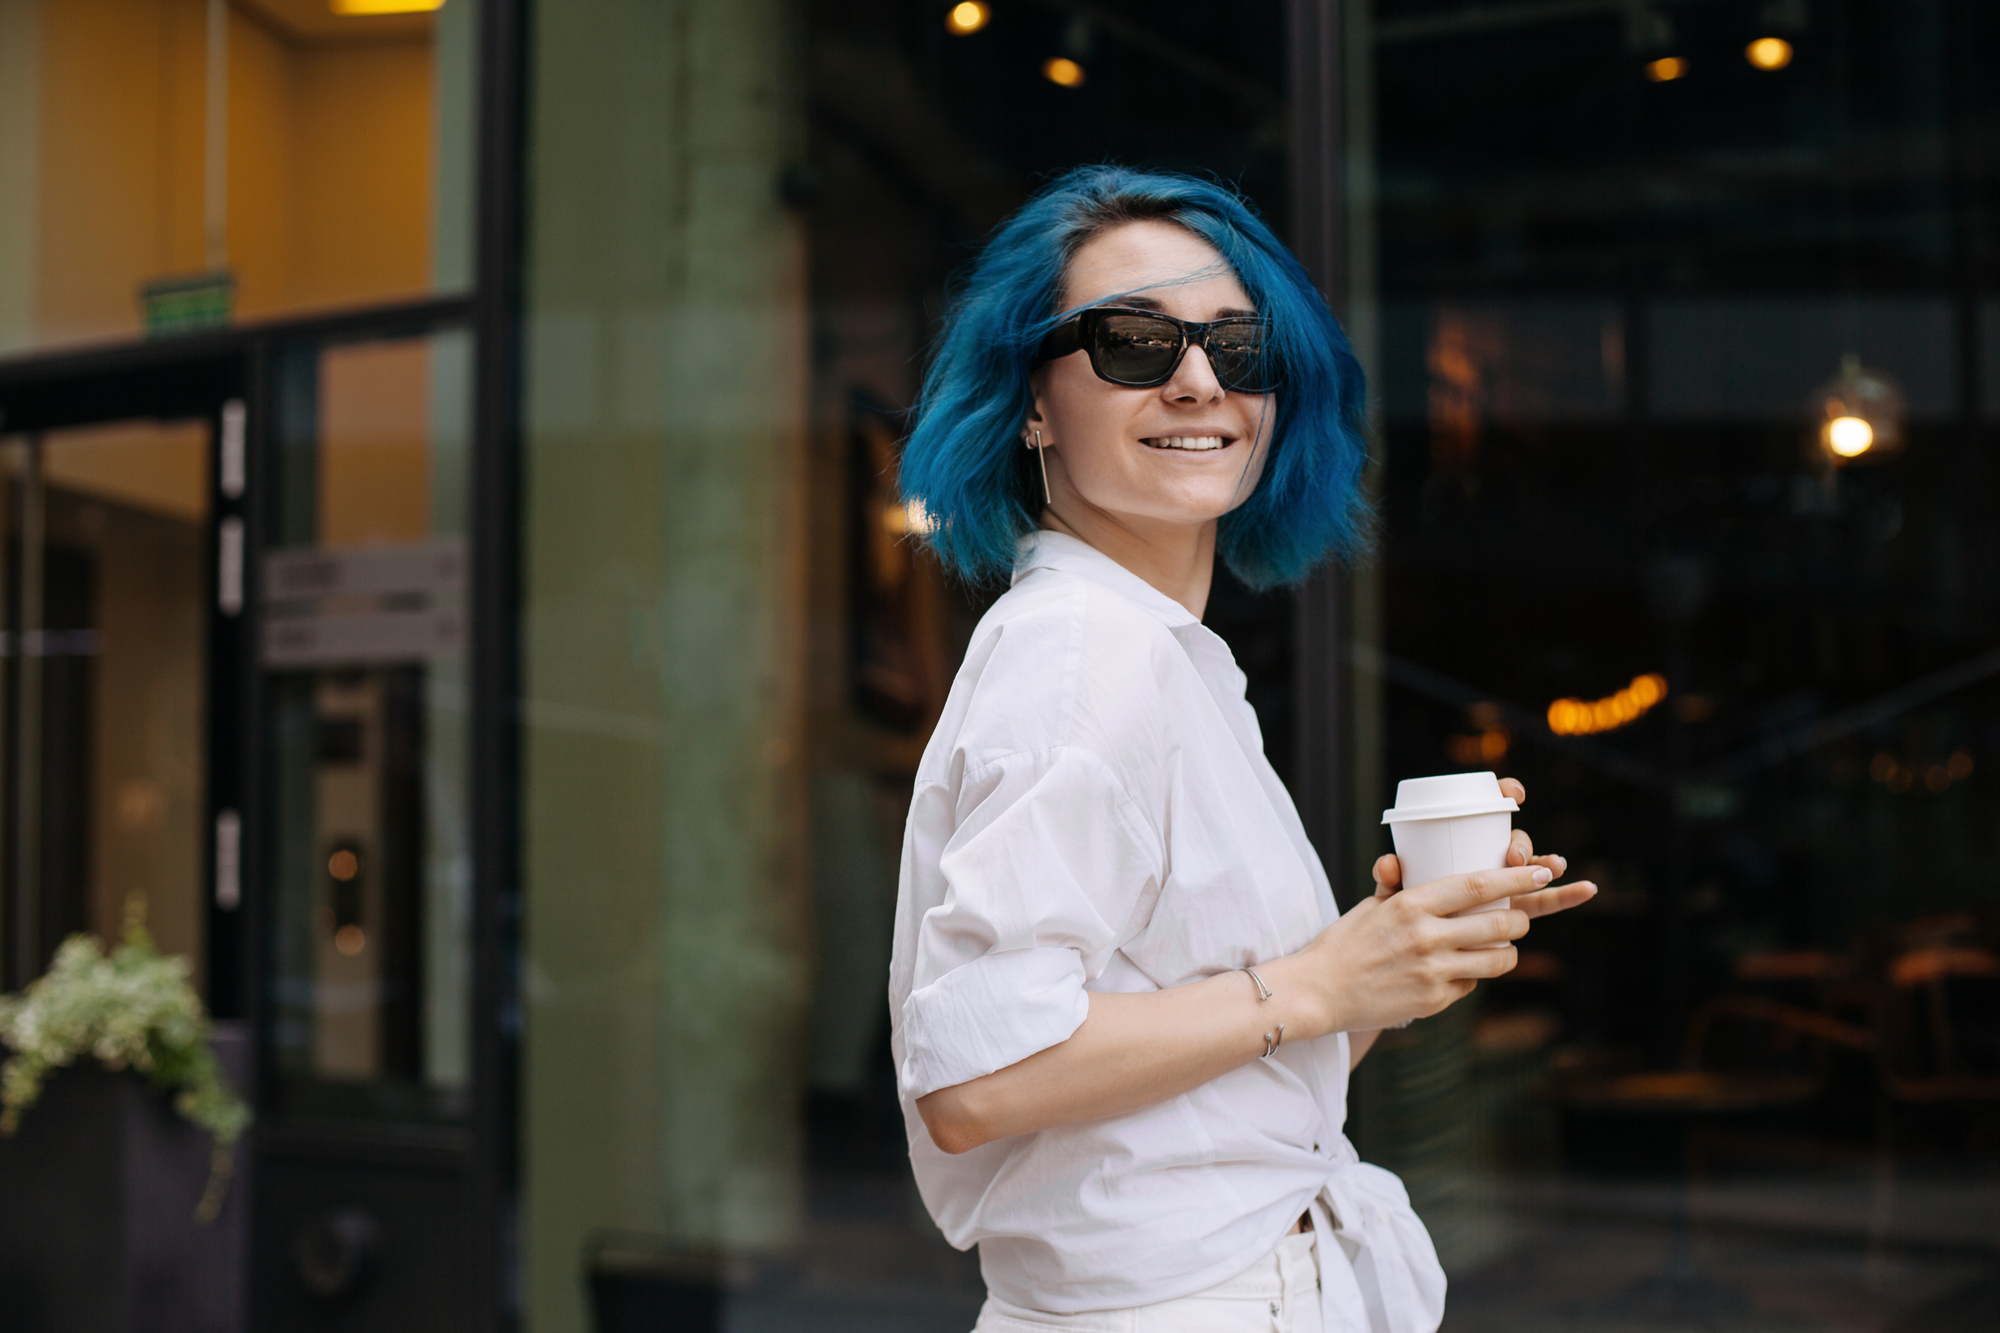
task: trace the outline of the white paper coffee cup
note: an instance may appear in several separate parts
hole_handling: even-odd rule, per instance
[[[1452,875],[1505,868],[1511,840],[1511,815],[1519,805],[1501,793],[1495,773],[1445,775],[1405,780],[1398,784],[1396,806],[1384,812],[1383,823],[1390,826],[1406,889]],[[1510,900],[1499,899],[1455,916],[1506,909]],[[1497,944],[1477,947],[1505,947]]]

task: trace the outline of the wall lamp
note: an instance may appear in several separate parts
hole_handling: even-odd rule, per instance
[[[1836,467],[1866,455],[1880,456],[1895,452],[1903,442],[1904,394],[1886,374],[1864,367],[1856,354],[1844,355],[1839,373],[1815,392],[1815,407],[1819,422],[1818,443],[1826,459]]]

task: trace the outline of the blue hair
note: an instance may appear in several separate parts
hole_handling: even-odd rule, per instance
[[[926,540],[948,569],[974,583],[1005,576],[1013,567],[1018,539],[1035,528],[1041,483],[1019,433],[1033,403],[1029,372],[1036,350],[1063,313],[1058,308],[1068,262],[1093,235],[1126,222],[1151,219],[1175,223],[1216,248],[1270,325],[1269,346],[1282,368],[1277,415],[1262,475],[1250,498],[1220,520],[1217,548],[1231,571],[1253,589],[1300,582],[1321,559],[1363,546],[1369,511],[1357,481],[1365,460],[1365,380],[1348,340],[1307,275],[1248,202],[1226,186],[1178,174],[1142,172],[1109,165],[1075,168],[1046,187],[999,228],[975,263],[949,312],[913,414],[915,423],[902,455],[899,478],[904,499],[920,503],[930,520]]]

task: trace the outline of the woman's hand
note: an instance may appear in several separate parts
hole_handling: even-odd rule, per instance
[[[1553,871],[1539,864],[1448,877],[1390,895],[1365,899],[1339,918],[1304,949],[1263,968],[1274,993],[1282,984],[1314,999],[1310,1033],[1373,1031],[1437,1013],[1472,990],[1479,979],[1505,974],[1518,960],[1511,942],[1529,931],[1529,913],[1512,909],[1455,915],[1502,899],[1532,896],[1549,884]]]
[[[1524,912],[1532,919],[1577,906],[1595,896],[1596,887],[1586,881],[1547,888],[1515,898],[1509,906]],[[1541,866],[1550,870],[1552,877],[1558,878],[1567,872],[1567,859],[1557,854],[1535,855],[1530,834],[1519,828],[1513,830],[1508,859],[1508,866]],[[1376,899],[1388,898],[1402,888],[1402,874],[1399,860],[1393,853],[1379,858],[1372,868]],[[1502,778],[1499,783],[1501,792],[1524,806],[1528,798],[1524,786],[1514,778]]]
[[[1596,895],[1596,887],[1587,881],[1550,887],[1541,887],[1511,896],[1509,914],[1532,919],[1580,905]],[[1554,854],[1536,855],[1530,835],[1518,828],[1513,831],[1507,862],[1509,866],[1546,869],[1549,879],[1559,877],[1567,871],[1566,858]],[[1372,870],[1376,889],[1374,898],[1360,905],[1363,909],[1391,899],[1403,888],[1400,861],[1392,854],[1379,858]],[[1353,1035],[1351,1067],[1372,1047],[1375,1033],[1364,1027],[1346,1029]],[[1500,779],[1501,793],[1524,805],[1528,798],[1523,785],[1514,778]],[[1516,950],[1510,948],[1485,951],[1503,957],[1504,964],[1488,975],[1504,974],[1519,960]],[[1453,1000],[1471,989],[1476,980],[1461,978],[1451,989],[1456,989]],[[1413,1012],[1405,1018],[1425,1015]],[[1448,998],[1438,1009],[1451,1002]]]

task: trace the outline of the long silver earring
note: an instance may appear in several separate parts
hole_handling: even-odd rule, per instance
[[[1044,448],[1041,441],[1041,433],[1038,429],[1034,431],[1035,441],[1033,447],[1037,455],[1044,489],[1045,501],[1045,507],[1052,507],[1052,498],[1046,468],[1046,458]]]

